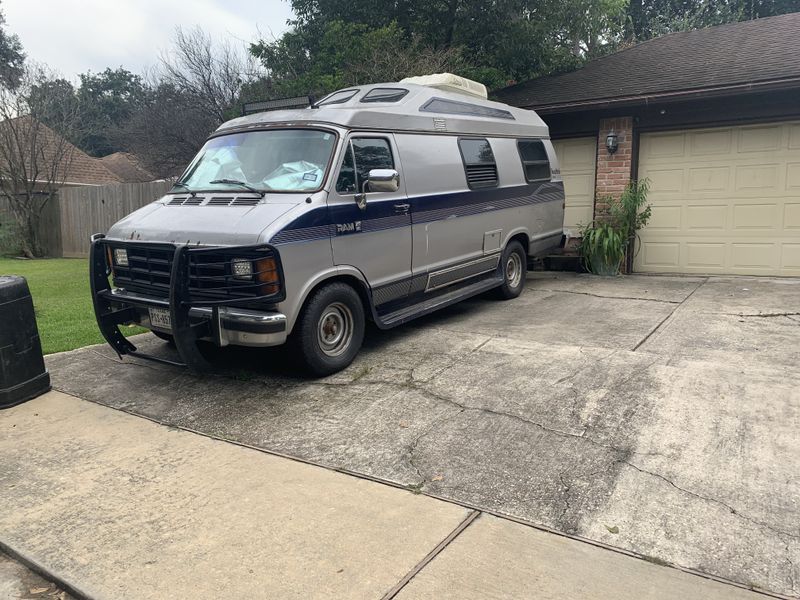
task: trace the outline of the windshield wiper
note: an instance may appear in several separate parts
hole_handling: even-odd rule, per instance
[[[265,196],[265,192],[254,187],[241,180],[231,179],[219,179],[213,180],[208,183],[213,184],[219,184],[238,185],[245,188],[250,191],[257,194],[262,198]]]

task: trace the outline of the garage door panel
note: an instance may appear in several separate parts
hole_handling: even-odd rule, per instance
[[[778,190],[780,181],[779,174],[779,169],[777,164],[769,164],[765,165],[740,165],[736,167],[735,186],[735,191],[745,191],[750,193],[757,192],[773,192]]]
[[[795,274],[800,274],[800,243],[796,244],[782,244],[782,268],[788,271],[790,270],[799,272]]]
[[[733,223],[734,229],[764,229],[775,230],[781,222],[776,218],[778,213],[776,205],[761,204],[739,204],[734,206],[733,219]]]
[[[591,224],[593,217],[597,141],[595,137],[588,137],[553,141],[565,187],[565,204],[564,227],[576,235],[579,226]]]
[[[729,210],[727,205],[691,205],[686,207],[687,219],[687,223],[686,228],[693,231],[699,230],[708,231],[724,231],[727,226],[727,214]]]
[[[789,149],[800,149],[800,124],[794,124],[789,126]]]
[[[679,169],[647,169],[641,173],[643,178],[647,178],[650,182],[650,197],[660,194],[681,193],[683,190],[683,170]]]
[[[728,191],[730,180],[730,167],[707,167],[690,169],[688,189],[689,192],[705,192],[714,191],[723,192]]]
[[[642,260],[644,265],[655,267],[667,267],[671,269],[677,268],[680,264],[680,242],[643,242],[639,255]]]
[[[685,150],[685,138],[684,134],[666,133],[661,134],[652,134],[652,137],[648,138],[646,143],[642,144],[642,149],[648,158],[683,157]]]
[[[686,243],[687,258],[686,262],[689,267],[698,268],[705,268],[720,269],[724,268],[725,262],[726,245],[723,243]]]
[[[800,190],[800,163],[791,163],[787,165],[786,188],[787,191],[796,190]]]
[[[641,232],[642,247],[635,261],[635,270],[658,272],[719,273],[766,275],[800,275],[800,121],[782,123],[654,133],[643,133],[640,140],[639,174],[651,180],[651,192],[648,198],[653,208],[652,224]]]
[[[771,125],[769,126],[756,126],[742,127],[738,128],[738,147],[739,153],[772,151],[780,149],[784,128],[780,125]]]
[[[655,230],[679,232],[681,229],[682,206],[670,206],[660,205],[653,207],[650,220],[649,227]]]
[[[795,229],[800,229],[800,203],[787,203],[784,209],[784,228],[788,230]]]
[[[696,132],[690,134],[690,151],[691,155],[705,157],[712,154],[727,154],[731,152],[733,136],[732,129],[721,129],[719,130],[711,130]]]
[[[778,245],[774,243],[746,243],[738,242],[731,245],[732,254],[731,266],[736,269],[750,269],[767,270],[773,267],[777,264],[778,254]]]

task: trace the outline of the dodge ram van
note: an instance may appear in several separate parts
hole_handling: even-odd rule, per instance
[[[449,74],[342,89],[303,109],[259,113],[230,120],[214,132],[166,196],[133,213],[91,239],[91,279],[94,308],[101,333],[118,354],[142,356],[118,327],[133,322],[174,343],[184,364],[199,370],[206,366],[203,345],[272,346],[287,343],[313,375],[326,375],[348,366],[359,350],[368,318],[383,330],[492,289],[499,298],[512,299],[522,292],[529,260],[561,244],[565,192],[547,127],[536,113],[487,100],[484,86]]]

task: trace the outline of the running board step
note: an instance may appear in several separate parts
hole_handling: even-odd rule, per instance
[[[450,292],[433,297],[416,304],[385,315],[380,318],[379,326],[383,329],[399,326],[411,320],[433,312],[441,308],[451,305],[499,286],[503,283],[503,277],[497,275],[488,279],[484,279],[464,287],[460,287]]]

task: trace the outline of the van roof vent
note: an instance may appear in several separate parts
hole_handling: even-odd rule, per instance
[[[409,83],[431,87],[445,91],[454,92],[483,99],[488,99],[488,94],[486,86],[478,82],[471,80],[449,73],[441,73],[422,76],[410,77],[404,79],[399,83]]]

